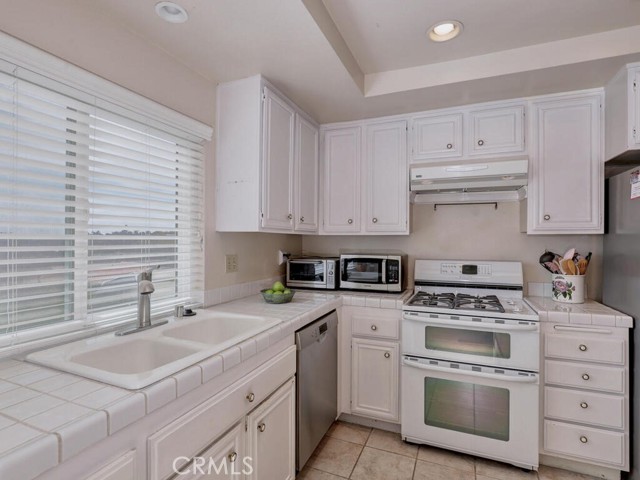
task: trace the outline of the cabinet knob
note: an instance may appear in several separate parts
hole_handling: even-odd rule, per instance
[[[545,221],[551,220],[549,219],[551,218],[550,215],[546,214],[547,215],[543,215],[545,216],[543,217]]]
[[[377,223],[378,221],[378,219],[374,217],[372,220],[373,223]]]
[[[301,216],[300,218],[300,222],[303,223],[304,221],[304,216]]]
[[[385,352],[384,355],[384,357],[388,359],[391,356],[389,352]]]
[[[290,220],[294,217],[293,216],[292,214],[288,214],[287,218]]]
[[[578,348],[580,349],[578,350],[585,352],[583,351],[587,351],[587,346],[584,344],[580,344]]]
[[[352,224],[353,222],[354,221],[350,218],[349,220],[348,218],[348,224]]]
[[[447,149],[452,149],[453,147],[454,146],[450,143],[449,142],[446,146]]]
[[[377,330],[377,326],[375,325],[371,325],[371,329],[372,331],[376,331]]]
[[[588,403],[584,402],[581,402],[580,404],[581,408],[585,409],[588,408]]]
[[[485,145],[484,144],[484,140],[480,139],[481,140],[477,140],[479,141],[477,142],[479,146]]]
[[[260,432],[264,432],[266,430],[266,426],[265,423],[260,423],[257,428]]]
[[[580,436],[580,442],[584,444],[586,444],[588,442],[588,438],[585,436]]]
[[[254,393],[249,393],[246,397],[246,398],[250,403],[254,401],[255,400],[255,396]]]
[[[590,379],[590,378],[589,374],[585,373],[583,374],[582,375],[582,379],[585,380],[585,381]]]
[[[229,462],[232,463],[236,461],[237,457],[237,452],[233,452],[229,454],[228,457]]]

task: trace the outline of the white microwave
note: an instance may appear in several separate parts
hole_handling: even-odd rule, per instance
[[[299,258],[288,260],[286,282],[287,286],[292,287],[320,289],[337,289],[339,284],[338,272],[339,258]]]
[[[340,254],[340,289],[347,289],[390,292],[402,292],[405,286],[406,268],[406,255],[346,254]]]

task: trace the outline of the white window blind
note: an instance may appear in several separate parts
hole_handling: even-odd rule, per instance
[[[202,300],[203,278],[202,226],[203,210],[203,148],[198,138],[138,113],[117,106],[0,60],[0,347],[65,332],[106,327],[132,320],[136,317],[137,295],[136,274],[149,267],[158,267],[153,273],[152,315],[167,313],[178,303],[199,304]]]

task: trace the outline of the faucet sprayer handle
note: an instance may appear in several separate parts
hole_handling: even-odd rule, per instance
[[[161,265],[155,265],[157,266],[152,266],[148,267],[144,270],[138,274],[137,279],[138,283],[139,283],[144,280],[148,281],[152,281],[152,276],[153,270],[159,269]]]
[[[148,280],[141,280],[138,284],[138,293],[141,295],[147,295],[152,293],[156,290],[152,282]]]

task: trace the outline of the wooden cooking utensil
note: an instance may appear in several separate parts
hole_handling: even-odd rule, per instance
[[[583,258],[579,260],[577,265],[578,269],[580,275],[585,275],[587,270],[588,264],[589,262],[585,259]]]

